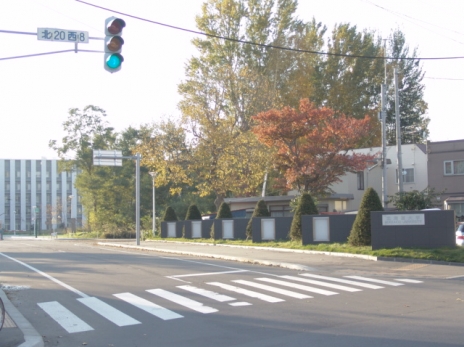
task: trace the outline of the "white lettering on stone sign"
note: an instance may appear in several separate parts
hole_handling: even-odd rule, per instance
[[[390,215],[382,215],[382,226],[397,225],[401,226],[406,225],[425,225],[425,215],[423,214],[394,214]]]

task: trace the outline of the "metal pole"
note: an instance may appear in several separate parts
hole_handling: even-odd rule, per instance
[[[398,171],[398,175],[399,193],[403,193],[403,172],[402,163],[401,140],[400,118],[399,107],[399,103],[398,80],[398,73],[396,67],[394,71],[395,83],[395,107],[396,129],[397,152]]]
[[[136,156],[136,245],[140,245],[140,157],[141,157],[139,153],[137,153]]]
[[[382,84],[381,87],[381,116],[382,138],[382,205],[385,209],[388,205],[387,192],[387,154],[386,145],[387,141],[386,136],[386,115],[387,117],[386,108],[386,90],[387,88],[386,84]]]
[[[152,230],[153,234],[153,237],[157,236],[156,235],[156,207],[155,209],[156,203],[156,189],[155,184],[156,172],[149,172],[153,179],[152,184],[153,182],[153,224]]]

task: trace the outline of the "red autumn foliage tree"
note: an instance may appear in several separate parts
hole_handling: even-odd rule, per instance
[[[334,113],[332,109],[324,107],[318,108],[307,99],[302,99],[298,110],[286,106],[281,110],[271,110],[260,113],[253,117],[255,124],[253,130],[260,142],[276,150],[274,154],[274,161],[276,168],[283,172],[289,188],[296,188],[300,191],[309,192],[317,196],[322,196],[329,193],[331,185],[341,181],[339,177],[349,172],[361,171],[365,168],[368,160],[373,160],[372,156],[354,153],[350,150],[359,147],[361,141],[371,133],[370,118],[367,116],[361,120]]]

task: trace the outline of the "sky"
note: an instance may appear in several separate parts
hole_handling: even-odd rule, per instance
[[[116,14],[127,22],[123,35],[125,42],[122,53],[124,61],[121,71],[111,74],[103,69],[103,53],[71,52],[16,59],[3,59],[17,56],[73,49],[75,44],[39,41],[36,35],[27,35],[0,33],[0,159],[57,159],[56,153],[48,147],[49,140],[59,140],[65,135],[62,124],[67,118],[69,109],[95,105],[106,110],[108,123],[118,131],[169,118],[179,117],[177,86],[185,79],[184,68],[190,58],[197,53],[190,41],[198,35],[145,22]],[[464,57],[464,28],[462,24],[463,0],[388,0],[300,0],[296,16],[307,21],[313,19],[327,26],[329,32],[338,23],[350,23],[360,29],[374,30],[385,39],[393,29],[401,29],[410,47],[417,48],[419,57]],[[73,0],[0,0],[0,30],[37,33],[37,28],[52,28],[87,31],[90,37],[104,37],[104,21],[115,13],[89,6]],[[464,59],[423,61],[425,100],[429,106],[427,114],[430,120],[430,141],[443,141],[464,139],[463,109],[458,105],[464,94]],[[201,11],[202,0],[88,0],[88,2],[117,11],[196,31],[195,18]],[[103,50],[103,43],[99,40],[90,40],[89,44],[79,44],[80,49]]]

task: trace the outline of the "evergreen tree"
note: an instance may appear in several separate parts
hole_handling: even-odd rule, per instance
[[[304,215],[314,215],[319,213],[312,197],[309,193],[303,193],[299,199],[299,202],[295,211],[292,222],[290,232],[290,238],[295,241],[301,240],[302,236],[301,217]]]
[[[198,205],[193,204],[189,206],[185,219],[186,220],[201,220],[202,218],[201,213],[197,206]]]
[[[355,220],[348,239],[348,244],[355,246],[364,246],[371,245],[371,224],[370,211],[384,211],[379,197],[376,191],[371,187],[369,187],[364,194]]]
[[[266,217],[271,216],[270,212],[269,212],[264,200],[259,200],[256,205],[253,213],[252,216],[249,221],[246,228],[246,233],[247,239],[251,238],[252,236],[252,223],[253,217]]]
[[[230,207],[227,203],[223,202],[220,206],[217,214],[216,219],[229,218],[233,218],[230,208]]]
[[[176,214],[174,210],[171,206],[168,206],[166,209],[162,220],[165,221],[178,221],[177,215]]]

